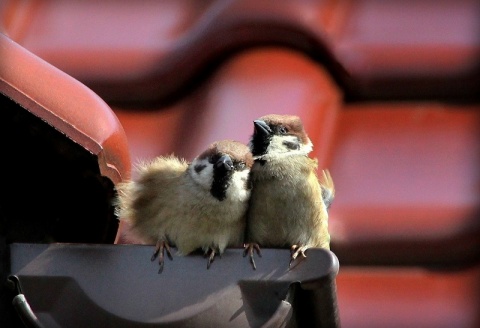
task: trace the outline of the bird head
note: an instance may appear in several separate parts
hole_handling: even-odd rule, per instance
[[[251,187],[250,186],[249,177],[250,169],[253,164],[253,159],[249,148],[245,145],[239,142],[232,140],[221,140],[212,144],[190,164],[190,174],[198,184],[209,190],[211,195],[222,202],[225,198],[233,198],[242,201],[249,197]]]
[[[254,131],[249,144],[251,151],[255,159],[277,158],[294,155],[308,155],[313,149],[312,143],[304,129],[301,119],[297,116],[291,115],[281,115],[271,114],[262,117],[254,121]]]

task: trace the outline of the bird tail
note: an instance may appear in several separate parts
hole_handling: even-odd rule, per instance
[[[335,189],[334,185],[333,180],[328,169],[324,169],[326,170],[322,170],[322,172],[321,176],[319,180],[321,186],[322,192],[322,198],[324,202],[327,209],[329,209],[334,199],[335,195]]]

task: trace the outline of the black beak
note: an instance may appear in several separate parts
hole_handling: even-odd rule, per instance
[[[270,127],[262,120],[254,120],[254,133],[257,134],[261,135],[265,137],[270,136],[272,133],[272,131]]]
[[[225,171],[229,171],[233,170],[233,163],[229,155],[222,155],[217,161],[215,165],[217,169],[221,169],[222,167]]]

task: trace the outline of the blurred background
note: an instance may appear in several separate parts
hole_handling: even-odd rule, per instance
[[[1,0],[0,5],[0,31],[21,46],[86,85],[109,105],[126,135],[131,164],[172,153],[190,160],[214,140],[229,138],[247,142],[253,130],[252,121],[267,113],[300,115],[314,144],[313,156],[319,159],[319,168],[329,168],[336,185],[337,196],[331,208],[330,225],[332,249],[341,263],[336,285],[342,327],[480,327],[480,2],[472,0],[323,0],[265,0],[157,0],[125,1],[62,0],[42,1]],[[121,227],[115,238],[115,243],[136,243]]]

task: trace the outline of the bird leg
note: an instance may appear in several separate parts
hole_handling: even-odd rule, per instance
[[[243,257],[245,257],[248,253],[250,261],[250,262],[254,270],[256,270],[256,265],[254,259],[254,253],[256,252],[260,258],[262,256],[261,253],[259,244],[255,243],[247,243],[245,244],[244,245],[244,250]]]
[[[289,264],[289,268],[290,268],[292,264],[299,255],[301,255],[302,258],[306,258],[305,252],[308,248],[308,246],[292,245],[291,248],[291,256]]]
[[[158,255],[159,261],[159,269],[158,273],[162,273],[163,272],[164,264],[164,258],[165,252],[166,252],[169,259],[173,261],[173,258],[171,252],[170,247],[167,241],[160,239],[159,239],[156,244],[155,250],[154,253],[151,258],[151,261],[154,261]]]

